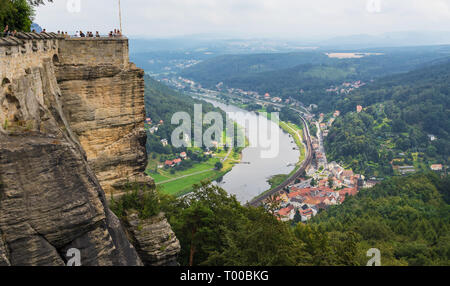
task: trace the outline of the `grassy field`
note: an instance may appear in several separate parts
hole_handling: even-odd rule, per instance
[[[166,168],[159,169],[155,172],[157,166],[162,164],[159,160],[160,155],[156,155],[156,159],[149,159],[149,164],[146,173],[154,179],[156,184],[161,191],[167,194],[175,195],[177,196],[185,194],[192,190],[192,186],[199,183],[204,180],[213,181],[221,177],[231,170],[234,165],[239,162],[239,154],[236,154],[235,150],[231,151],[230,155],[227,160],[223,161],[223,170],[215,170],[215,164],[224,160],[228,153],[228,152],[222,149],[212,158],[205,162],[197,163],[191,168],[181,171],[177,171],[172,174],[170,169],[164,169]]]
[[[281,175],[276,175],[269,179],[268,182],[271,186],[271,190],[272,189],[280,185],[287,179],[289,175],[283,174],[279,174]]]
[[[220,148],[214,153],[214,157],[205,162],[197,163],[191,168],[181,171],[175,171],[175,173],[171,173],[171,169],[159,169],[158,166],[164,164],[160,162],[161,155],[157,154],[150,154],[149,161],[146,173],[155,180],[158,189],[164,193],[179,196],[189,193],[194,185],[206,180],[210,181],[214,181],[222,177],[227,173],[232,170],[235,164],[239,163],[241,159],[241,153],[243,148],[238,148],[226,151],[224,148]],[[227,138],[225,130],[222,136],[221,143],[232,143],[232,138]],[[222,162],[223,166],[222,170],[216,170],[214,165],[218,162]],[[191,147],[190,150],[194,152],[203,152],[201,148]],[[238,132],[244,132],[243,128],[238,128]]]

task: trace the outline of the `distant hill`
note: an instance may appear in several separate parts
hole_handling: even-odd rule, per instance
[[[199,100],[194,99],[188,96],[178,92],[161,83],[149,76],[145,76],[145,104],[147,117],[151,118],[154,123],[157,124],[162,120],[166,123],[158,127],[160,129],[154,134],[148,134],[147,139],[147,149],[148,153],[154,152],[162,154],[165,153],[170,155],[173,151],[170,145],[165,147],[161,144],[160,139],[165,138],[171,140],[172,131],[179,126],[170,124],[173,115],[178,112],[187,112],[193,120],[194,116],[194,104],[202,104],[202,109],[204,114],[213,111],[223,114],[219,109],[215,108],[212,104]]]
[[[391,47],[423,46],[430,45],[450,45],[450,31],[429,31],[425,32],[417,31],[411,31],[409,32],[396,32],[386,33],[379,35],[367,35],[363,34],[359,35],[343,36],[317,42],[316,44],[322,47],[347,48],[355,49],[368,48]]]
[[[225,87],[241,88],[245,90],[257,91],[261,94],[268,92],[273,96],[285,98],[291,97],[296,98],[306,104],[319,104],[319,110],[327,112],[334,108],[336,97],[325,93],[326,89],[333,85],[339,85],[346,81],[358,80],[367,81],[388,75],[407,72],[431,63],[439,62],[443,59],[450,57],[450,46],[434,46],[432,47],[419,47],[368,49],[352,51],[342,51],[333,49],[280,54],[230,55],[218,56],[186,69],[181,72],[181,76],[193,79],[208,88],[214,89],[218,83],[223,82]],[[364,52],[383,54],[349,59],[330,58],[325,54],[328,52],[344,52],[351,53]],[[298,94],[302,88],[304,93]]]
[[[41,33],[43,29],[42,28],[39,24],[36,23],[32,23],[31,28],[30,26],[30,31],[31,31],[35,30],[37,33]]]

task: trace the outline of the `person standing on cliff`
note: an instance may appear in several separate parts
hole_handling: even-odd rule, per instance
[[[80,29],[80,37],[83,37],[81,38],[85,37],[85,35]]]
[[[10,31],[9,33],[9,27],[10,26],[6,25],[3,32],[3,36],[5,37],[9,36]]]

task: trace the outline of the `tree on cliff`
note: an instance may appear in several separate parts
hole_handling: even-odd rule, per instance
[[[34,7],[45,4],[43,0],[0,0],[0,32],[3,32],[4,29],[8,24],[10,32],[11,31],[15,30],[29,32],[35,13]],[[48,0],[48,2],[53,2],[53,0]]]

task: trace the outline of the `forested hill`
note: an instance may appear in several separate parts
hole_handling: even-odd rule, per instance
[[[223,82],[225,87],[239,88],[249,91],[254,91],[264,94],[268,92],[273,96],[284,98],[294,97],[307,105],[312,104],[319,104],[319,111],[330,111],[338,98],[335,94],[324,92],[332,86],[339,86],[344,82],[360,80],[367,83],[371,80],[393,74],[405,73],[429,64],[450,57],[450,46],[434,46],[436,47],[391,48],[351,51],[357,53],[369,52],[374,54],[360,58],[341,59],[328,57],[326,53],[331,51],[320,50],[281,54],[235,55],[226,55],[210,59],[186,69],[181,72],[182,76],[197,81],[205,87],[214,89],[218,83]],[[339,53],[350,51],[334,51]]]
[[[381,259],[382,265],[450,265],[450,181],[448,176],[443,179],[434,174],[420,174],[401,178],[395,178],[378,185],[371,189],[362,190],[356,197],[349,198],[343,205],[335,206],[320,214],[310,223],[310,227],[315,227],[327,233],[332,237],[341,237],[351,232],[355,232],[358,238],[357,251],[360,255],[371,248],[378,248],[381,252]]]
[[[376,81],[358,90],[354,91],[337,102],[336,108],[345,114],[336,120],[326,140],[327,153],[331,160],[342,161],[354,169],[368,175],[392,175],[391,161],[398,165],[413,165],[417,171],[429,169],[431,163],[448,164],[450,152],[450,59],[446,62],[407,73],[384,78]],[[355,113],[357,105],[363,105],[364,111],[359,114]],[[435,135],[437,139],[433,141],[427,135]]]
[[[177,112],[186,112],[189,114],[193,125],[194,115],[194,104],[201,104],[203,113],[205,114],[212,111],[223,113],[220,109],[215,108],[210,104],[203,101],[197,100],[178,92],[159,82],[149,76],[145,76],[145,103],[147,116],[152,120],[154,126],[163,120],[164,124],[158,126],[158,131],[154,134],[148,134],[147,145],[148,151],[151,151],[163,154],[168,154],[172,153],[171,146],[162,147],[160,140],[164,138],[170,141],[172,132],[179,125],[172,125],[171,122],[172,116]]]

